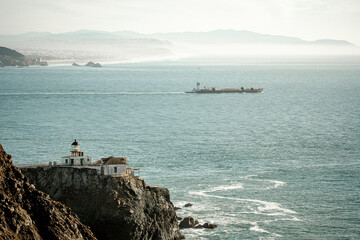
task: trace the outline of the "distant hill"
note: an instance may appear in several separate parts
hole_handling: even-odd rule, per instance
[[[128,31],[116,32],[112,32],[85,30],[55,34],[45,32],[41,33],[34,32],[17,35],[0,35],[0,45],[4,45],[11,48],[20,49],[27,55],[39,55],[44,59],[48,60],[55,59],[70,59],[74,62],[102,61],[104,60],[111,61],[119,59],[130,60],[134,59],[164,57],[173,55],[171,51],[172,44],[169,41],[156,39],[149,36],[145,38],[143,35]]]
[[[218,30],[203,32],[180,32],[164,33],[144,34],[131,31],[119,31],[113,32],[85,30],[55,34],[47,32],[32,32],[16,35],[0,35],[0,45],[4,45],[8,47],[18,49],[27,55],[39,56],[48,60],[71,60],[71,62],[106,61],[136,61],[144,59],[162,59],[172,57],[183,57],[216,54],[224,56],[229,55],[235,55],[239,56],[253,54],[265,54],[269,55],[274,54],[320,54],[360,54],[359,48],[353,44],[345,40],[323,39],[312,41],[308,41],[294,37],[258,33],[245,30],[230,30]]]
[[[353,46],[353,44],[347,41],[341,40],[334,40],[330,39],[313,41],[306,41],[299,38],[277,35],[264,34],[243,30],[239,31],[235,30],[214,30],[216,31],[200,32],[183,32],[163,33],[159,33],[148,35],[155,38],[172,40],[193,41],[198,41],[212,43],[210,42],[217,43],[222,42],[226,43],[259,44],[294,44],[298,45],[321,44],[331,44]]]
[[[18,35],[0,35],[0,45],[10,41],[17,43],[23,42],[24,40],[29,41],[29,45],[33,45],[35,41],[42,43],[46,41],[48,43],[52,42],[71,41],[80,42],[82,41],[102,43],[111,43],[131,45],[131,44],[140,45],[150,45],[160,47],[160,46],[165,47],[171,45],[172,40],[212,42],[216,43],[219,42],[244,43],[277,44],[319,44],[328,44],[353,46],[355,45],[345,40],[323,39],[312,41],[307,41],[299,38],[286,36],[265,34],[258,33],[245,30],[233,30],[217,30],[205,32],[178,32],[164,33],[144,34],[131,31],[121,31],[113,32],[86,30],[80,30],[72,32],[68,32],[57,34],[53,34],[46,32],[31,32]]]
[[[11,66],[24,66],[37,65],[46,66],[47,62],[36,59],[29,58],[18,52],[14,50],[4,47],[0,47],[0,67]]]
[[[0,56],[7,56],[15,58],[20,58],[24,57],[24,55],[14,50],[4,47],[1,47],[0,45]]]

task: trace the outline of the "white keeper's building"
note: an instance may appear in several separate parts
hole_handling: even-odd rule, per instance
[[[97,170],[97,173],[103,175],[108,175],[115,176],[122,175],[137,176],[140,172],[140,168],[131,168],[127,167],[127,157],[113,157],[113,156],[106,158],[102,158],[92,164],[92,160],[90,156],[84,156],[84,153],[80,149],[80,145],[75,138],[75,140],[71,146],[71,155],[65,156],[60,158],[60,166],[70,166],[76,168],[88,168]],[[51,161],[49,164],[53,166],[58,166],[55,162],[52,165]]]

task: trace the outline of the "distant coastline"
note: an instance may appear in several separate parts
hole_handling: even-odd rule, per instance
[[[321,55],[325,56],[338,55],[346,55],[353,56],[360,55],[360,48],[345,40],[326,39],[309,41],[294,37],[264,34],[243,30],[217,30],[205,32],[180,32],[145,34],[128,31],[109,32],[88,30],[79,30],[79,31],[55,34],[49,33],[39,33],[35,32],[16,35],[0,35],[0,45],[14,49],[24,55],[34,58],[41,58],[51,65],[70,65],[74,62],[84,64],[90,61],[94,61],[105,64],[113,64],[179,60],[195,58],[253,58],[293,56],[306,56]]]

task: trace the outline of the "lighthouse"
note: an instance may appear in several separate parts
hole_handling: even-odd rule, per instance
[[[87,156],[84,156],[84,152],[81,151],[79,141],[78,143],[76,139],[75,140],[71,145],[71,155],[65,156],[60,158],[60,165],[71,166],[82,166],[91,165],[91,157]]]
[[[74,156],[79,156],[83,155],[83,152],[80,151],[80,145],[75,138],[75,141],[72,143],[71,148],[71,155]]]

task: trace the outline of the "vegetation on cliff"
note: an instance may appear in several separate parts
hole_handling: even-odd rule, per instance
[[[75,239],[96,239],[90,229],[81,223],[79,218],[67,207],[61,203],[54,201],[46,194],[40,191],[36,190],[34,186],[28,182],[26,178],[19,169],[14,166],[11,159],[11,155],[7,155],[0,143],[0,239],[62,239],[66,240]]]

